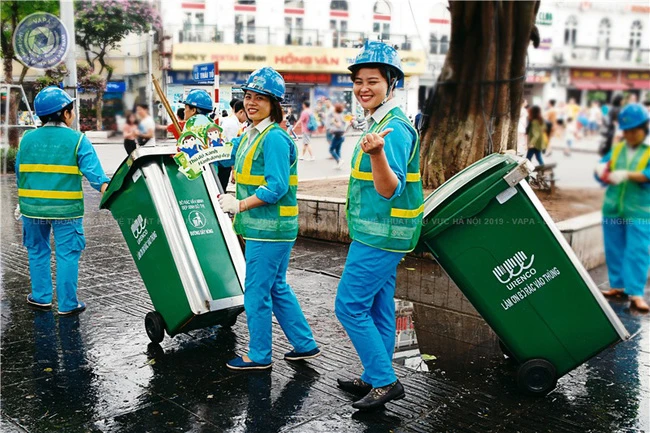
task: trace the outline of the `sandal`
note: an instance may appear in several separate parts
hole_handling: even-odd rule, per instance
[[[630,304],[630,308],[632,309],[636,309],[637,311],[645,313],[650,312],[650,307],[646,301],[640,296],[633,296],[635,297],[630,297],[631,302]]]
[[[624,297],[628,296],[624,293],[624,289],[609,289],[611,290],[601,291],[601,293],[606,297]]]

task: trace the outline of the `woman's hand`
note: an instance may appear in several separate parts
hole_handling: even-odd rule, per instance
[[[394,130],[391,128],[389,128],[384,130],[379,133],[372,133],[366,134],[362,140],[361,145],[362,151],[370,155],[376,155],[382,153],[385,142],[384,141],[384,137]]]

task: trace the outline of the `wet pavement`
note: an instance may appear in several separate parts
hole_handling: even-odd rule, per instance
[[[501,358],[480,359],[473,368],[454,366],[453,360],[428,362],[429,373],[396,366],[397,372],[408,393],[406,398],[375,414],[361,414],[351,409],[351,397],[336,388],[336,377],[351,378],[360,371],[360,363],[333,312],[334,294],[345,260],[346,246],[301,240],[295,246],[288,277],[304,309],[324,355],[307,363],[287,363],[281,359],[290,346],[274,322],[274,365],[272,371],[250,374],[233,374],[226,370],[225,362],[246,349],[247,337],[244,314],[232,329],[210,328],[163,340],[161,347],[150,344],[143,327],[144,314],[153,308],[122,237],[109,212],[97,210],[99,196],[87,187],[85,226],[88,246],[81,259],[79,297],[88,303],[88,310],[76,318],[62,318],[51,312],[35,312],[24,303],[29,285],[27,255],[21,244],[21,225],[11,218],[17,198],[13,176],[0,176],[1,221],[2,227],[0,256],[1,292],[1,406],[0,431],[5,432],[277,432],[434,432],[443,431],[466,432],[512,431],[529,432],[650,432],[650,315],[641,316],[629,311],[624,301],[613,301],[613,307],[635,338],[606,351],[559,380],[558,388],[544,398],[523,397],[516,389],[513,364]],[[598,284],[607,287],[606,271],[602,267],[591,273]]]

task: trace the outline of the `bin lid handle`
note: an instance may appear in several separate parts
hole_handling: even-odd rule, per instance
[[[516,185],[524,179],[528,177],[533,171],[534,167],[530,161],[522,158],[519,162],[516,168],[507,173],[503,178],[507,183],[508,185],[512,187]]]

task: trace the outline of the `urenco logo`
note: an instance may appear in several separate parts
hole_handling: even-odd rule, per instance
[[[137,239],[139,245],[142,241],[141,237],[142,239],[146,235],[147,221],[146,219],[142,218],[142,215],[138,215],[131,225],[131,232],[133,235],[133,237]]]
[[[500,265],[496,266],[493,270],[494,275],[500,283],[505,284],[508,290],[512,290],[536,274],[536,269],[532,267],[535,257],[533,254],[529,259],[527,254],[522,251],[519,251],[512,257],[506,260]]]

